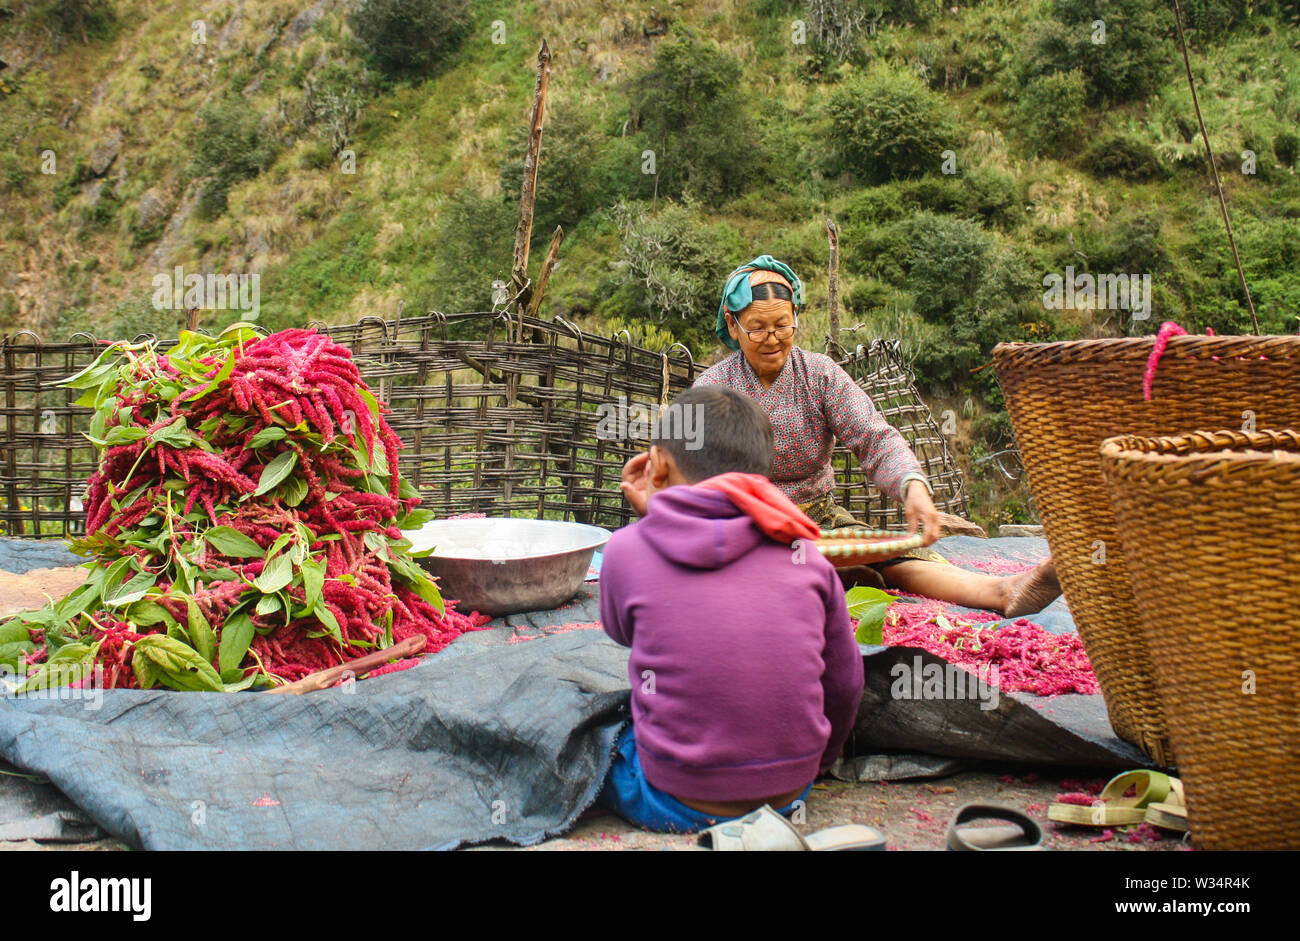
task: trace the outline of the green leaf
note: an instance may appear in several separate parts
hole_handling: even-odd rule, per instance
[[[187,402],[197,402],[214,391],[229,378],[232,373],[236,358],[234,354],[228,354],[221,368],[213,379],[209,380],[207,384],[202,391],[190,397]]]
[[[0,644],[28,642],[30,638],[29,630],[23,622],[17,619],[13,619],[0,623]]]
[[[258,673],[254,672],[238,680],[224,682],[224,692],[239,692],[247,689],[256,683],[261,677]]]
[[[0,663],[6,666],[14,673],[20,672],[20,661],[23,655],[29,653],[35,649],[35,645],[29,641],[10,643],[0,643]],[[3,672],[0,670],[0,681],[3,681]],[[0,686],[0,694],[4,687]]]
[[[270,425],[258,432],[249,440],[245,446],[249,450],[254,450],[285,438],[287,433],[283,427],[275,425]]]
[[[148,430],[134,426],[117,425],[108,430],[104,438],[105,444],[109,446],[115,446],[129,443],[143,439],[148,436]]]
[[[286,506],[297,507],[308,494],[308,484],[302,477],[292,476],[285,480],[282,497]]]
[[[323,596],[323,587],[326,571],[326,562],[309,559],[305,559],[300,567],[302,574],[305,593],[305,606],[309,611],[317,607]]]
[[[340,626],[335,616],[327,603],[320,603],[314,611],[314,615],[320,621],[328,633],[341,643],[342,639]]]
[[[883,645],[883,625],[889,606],[898,598],[874,587],[858,586],[847,591],[846,600],[850,616],[857,621],[856,636],[859,643],[871,645]]]
[[[371,468],[378,476],[387,477],[391,474],[388,466],[386,450],[377,440],[372,450],[370,464]]]
[[[134,604],[128,609],[127,618],[137,626],[150,626],[160,623],[174,623],[174,619],[167,609],[155,602],[148,600],[143,600]]]
[[[58,384],[79,389],[94,388],[102,382],[104,375],[116,368],[116,363],[108,361],[118,354],[119,347],[115,343],[105,348],[93,361],[80,371],[64,380]]]
[[[375,396],[369,390],[364,387],[357,388],[357,393],[367,405],[368,409],[375,424],[377,425],[380,413],[379,404]]]
[[[105,594],[102,602],[108,607],[119,607],[131,604],[143,598],[149,589],[154,587],[159,576],[154,573],[142,572],[137,574],[119,587]]]
[[[283,481],[293,470],[297,461],[297,454],[293,451],[285,451],[280,454],[265,467],[259,480],[254,496],[259,496],[268,492]]]
[[[100,645],[96,643],[92,645],[78,642],[64,645],[15,691],[20,694],[33,690],[51,688],[51,681],[58,681],[59,686],[74,680],[87,678]]]
[[[399,575],[417,595],[433,606],[441,613],[445,613],[445,606],[439,590],[427,573],[416,563],[404,556],[398,555],[393,559],[393,566]]]
[[[279,536],[267,550],[264,557],[268,562],[282,550],[295,536],[286,533]]]
[[[139,653],[137,643],[136,652],[132,658],[132,667],[138,684],[141,689],[152,689],[157,685],[161,672],[153,659]]]
[[[100,580],[92,577],[55,605],[55,609],[59,620],[70,620],[100,603],[101,599]]]
[[[215,652],[216,640],[214,633],[210,625],[197,602],[192,598],[187,601],[187,622],[188,632],[195,649],[205,662],[210,663]]]
[[[293,570],[292,559],[286,554],[282,554],[272,560],[254,581],[257,588],[265,594],[273,594],[288,585],[293,579]]]
[[[432,510],[420,508],[416,508],[403,516],[398,518],[396,522],[398,528],[405,531],[416,530],[436,517],[436,513]]]
[[[219,664],[223,676],[227,671],[237,669],[244,659],[255,632],[250,616],[245,612],[239,612],[227,618],[221,630],[219,657]]]
[[[152,660],[161,673],[160,680],[174,689],[200,691],[223,691],[224,686],[217,672],[197,651],[180,641],[164,635],[151,634],[135,642],[133,657],[143,655]]]
[[[192,438],[183,415],[153,433],[151,441],[155,444],[166,444],[173,447],[183,447],[189,444]]]
[[[204,538],[215,550],[223,555],[234,558],[258,558],[263,557],[263,549],[250,537],[229,526],[217,526],[206,531]]]
[[[257,603],[255,608],[257,615],[264,616],[271,614],[280,610],[282,605],[281,599],[278,594],[265,594]]]

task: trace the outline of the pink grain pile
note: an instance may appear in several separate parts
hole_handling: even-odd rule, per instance
[[[1098,694],[1100,687],[1078,635],[1055,635],[1024,618],[995,630],[985,625],[1002,619],[992,612],[956,613],[941,601],[921,598],[915,603],[901,601],[893,603],[886,614],[883,635],[885,645],[918,647],[979,676],[1005,692],[1027,692],[1042,696],[1056,696],[1065,693]]]

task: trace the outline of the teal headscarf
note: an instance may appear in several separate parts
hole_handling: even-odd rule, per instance
[[[775,272],[786,278],[792,287],[795,318],[803,302],[803,284],[789,267],[766,253],[733,271],[726,282],[717,315],[715,332],[726,346],[733,350],[740,350],[738,342],[732,338],[726,326],[725,313],[729,310],[735,314],[752,304],[752,291],[748,275],[755,270],[767,270]]]

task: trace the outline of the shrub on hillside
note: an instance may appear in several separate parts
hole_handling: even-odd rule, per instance
[[[31,173],[17,153],[7,150],[0,157],[0,193],[16,193],[23,192],[27,187]]]
[[[1290,169],[1294,167],[1300,155],[1300,136],[1291,132],[1283,132],[1275,137],[1273,143],[1273,151],[1280,164],[1285,168]]]
[[[1168,270],[1172,261],[1163,243],[1161,222],[1154,213],[1137,213],[1123,218],[1109,220],[1101,230],[1095,246],[1088,252],[1092,269],[1097,272],[1155,274]]]
[[[612,210],[620,232],[621,251],[614,291],[609,291],[592,312],[611,320],[618,318],[623,324],[649,321],[690,347],[698,355],[711,351],[718,342],[713,330],[724,277],[738,264],[748,261],[756,252],[730,225],[706,223],[691,204],[669,203],[651,213],[643,206],[618,202]]]
[[[349,25],[375,67],[387,76],[423,76],[430,73],[461,44],[468,32],[471,20],[468,0],[362,0],[348,18]]]
[[[867,57],[861,42],[873,33],[879,24],[891,21],[917,23],[927,23],[938,9],[938,4],[924,0],[805,0],[804,6],[809,39],[823,66],[838,62],[865,62]]]
[[[335,156],[348,147],[355,126],[360,117],[362,105],[371,92],[370,84],[365,73],[337,63],[332,63],[315,73],[307,75],[303,81],[303,98],[300,122],[303,127],[317,126],[330,147],[330,157]]]
[[[634,119],[648,151],[658,185],[658,197],[689,195],[715,205],[742,192],[766,177],[768,159],[763,140],[756,128],[748,98],[741,85],[742,73],[740,62],[711,43],[701,42],[689,34],[658,44],[652,64],[629,84]]]
[[[276,154],[278,144],[262,131],[260,118],[241,97],[233,96],[217,102],[200,111],[200,128],[191,142],[192,158],[191,171],[194,175],[209,178],[203,188],[200,203],[202,214],[210,218],[225,211],[229,190],[240,181],[254,177],[271,164]]]
[[[973,298],[981,282],[993,245],[991,236],[977,225],[965,220],[925,213],[921,213],[909,220],[905,228],[907,243],[912,246],[908,263],[908,287],[915,294],[915,311],[929,322],[947,324],[952,312]]]
[[[1253,18],[1276,16],[1293,23],[1300,17],[1300,5],[1293,0],[1182,0],[1180,5],[1183,13],[1185,29],[1197,32],[1189,36],[1189,43],[1209,43],[1221,41],[1228,31],[1245,24]]]
[[[482,197],[472,190],[461,189],[440,209],[434,253],[436,275],[417,299],[417,310],[435,309],[447,312],[482,311],[494,309],[493,281],[509,281],[512,262],[514,232],[518,218],[517,202],[513,204],[499,197]]]
[[[875,232],[875,238],[866,239],[873,279],[865,281],[859,298],[857,284],[846,298],[846,306],[855,313],[863,304],[872,305],[886,289],[882,281],[904,289],[912,296],[912,311],[935,342],[918,345],[914,355],[918,379],[927,385],[971,388],[970,370],[984,363],[994,343],[1015,338],[1019,310],[1033,297],[1035,280],[1026,259],[1019,253],[1003,247],[976,222],[924,212]]]
[[[851,316],[862,317],[870,311],[884,307],[895,296],[889,286],[875,278],[867,277],[856,280],[841,298],[846,310]]]
[[[844,82],[831,97],[828,108],[834,142],[844,168],[866,180],[877,182],[935,172],[941,168],[943,150],[958,148],[958,131],[951,110],[943,96],[931,90],[912,73],[877,67],[864,75]]]
[[[1033,152],[1053,156],[1060,156],[1077,146],[1085,128],[1086,95],[1085,82],[1081,70],[1053,73],[1033,79],[1021,90],[1014,117],[1017,127]]]
[[[640,149],[629,138],[611,137],[601,132],[589,116],[574,106],[559,104],[548,116],[543,133],[536,184],[534,231],[548,239],[555,226],[561,225],[570,230],[589,213],[611,204],[620,196],[652,195],[653,179],[641,173]],[[500,176],[502,191],[509,199],[517,200],[521,192],[528,130],[524,125],[516,125],[507,134],[506,150],[512,157],[502,165]]]
[[[110,0],[37,0],[31,7],[28,15],[57,35],[78,38],[85,44],[92,38],[104,38],[111,35],[117,23],[117,14]]]
[[[1151,144],[1131,134],[1115,132],[1103,136],[1094,141],[1083,154],[1082,165],[1099,177],[1119,177],[1126,180],[1139,181],[1158,179],[1167,175],[1168,170]]]
[[[962,185],[963,209],[966,214],[980,217],[990,224],[1004,229],[1015,225],[1024,214],[1024,203],[1017,180],[1008,172],[991,167],[979,167],[971,170],[959,178]]]
[[[1118,103],[1143,98],[1157,90],[1173,61],[1170,54],[1174,31],[1171,9],[1166,3],[1149,0],[1050,0],[1048,17],[1030,25],[1013,71],[1020,88],[1043,76],[1080,70],[1086,82],[1088,104]]]

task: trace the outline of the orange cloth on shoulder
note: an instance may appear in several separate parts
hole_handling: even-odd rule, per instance
[[[820,537],[820,528],[767,478],[759,474],[728,472],[698,482],[695,486],[722,491],[742,512],[751,517],[766,535],[784,543],[791,543],[799,539],[816,539]]]

